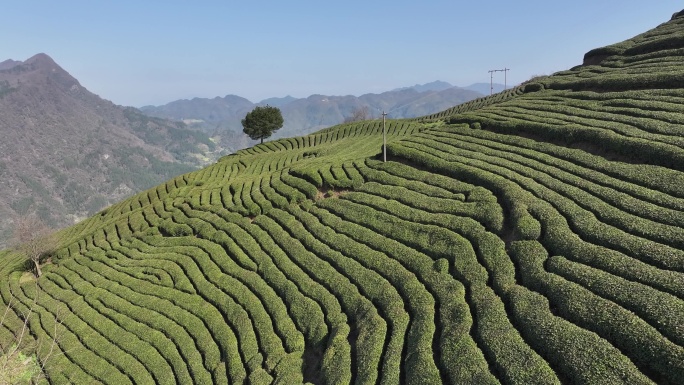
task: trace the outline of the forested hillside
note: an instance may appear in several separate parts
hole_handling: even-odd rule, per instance
[[[0,63],[0,176],[0,247],[8,246],[16,218],[33,213],[54,228],[65,227],[96,213],[103,208],[182,173],[191,171],[220,157],[214,153],[221,151],[205,133],[189,129],[182,123],[147,117],[135,108],[118,106],[90,92],[46,54],[38,54],[22,62],[10,60]]]

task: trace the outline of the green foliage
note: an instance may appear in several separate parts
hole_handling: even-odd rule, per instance
[[[237,152],[204,169],[181,175],[113,206],[60,233],[60,245],[41,280],[29,282],[21,278],[21,266],[12,253],[0,253],[0,297],[12,305],[0,325],[0,347],[23,325],[22,315],[33,306],[38,314],[27,324],[39,347],[58,340],[55,364],[45,366],[53,383],[323,383],[440,384],[679,383],[684,374],[684,337],[681,329],[684,263],[684,174],[681,166],[684,113],[679,64],[684,53],[676,39],[684,19],[677,18],[654,34],[590,53],[595,61],[419,120],[387,122],[389,163],[376,160],[382,144],[382,125],[377,120],[343,124],[302,137],[276,140]],[[123,165],[144,158],[143,153],[115,153]],[[122,174],[116,180],[125,181],[144,177]],[[47,166],[43,166],[51,180],[60,178]],[[73,314],[59,323],[64,307]],[[39,359],[48,355],[44,348],[37,351]]]
[[[527,93],[538,92],[544,90],[544,85],[540,83],[529,83],[524,86],[524,92]]]
[[[84,186],[82,186],[73,181],[71,181],[63,187],[64,202],[70,211],[77,211],[81,206],[83,202],[87,201],[91,192]]]
[[[277,107],[265,106],[257,106],[247,114],[245,118],[241,121],[243,128],[243,132],[249,136],[252,140],[261,140],[262,144],[264,139],[270,137],[272,133],[282,127],[284,121],[281,112]]]
[[[8,81],[6,80],[0,82],[0,99],[1,99],[10,93],[17,90],[16,89],[16,88],[11,87]]]
[[[0,349],[0,383],[4,384],[21,385],[25,384],[27,385],[36,383],[42,375],[42,371],[35,355],[27,355],[22,352],[15,346],[10,346],[5,353]]]
[[[34,207],[35,199],[33,196],[27,195],[15,201],[10,203],[10,206],[14,211],[20,215],[29,214]]]
[[[94,215],[106,206],[108,202],[104,196],[98,194],[90,198],[85,208],[90,216]]]

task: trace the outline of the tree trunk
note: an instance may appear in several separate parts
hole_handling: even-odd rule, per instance
[[[263,144],[263,142],[264,138],[262,136],[261,140],[261,144]]]
[[[42,274],[42,270],[41,269],[39,260],[33,260],[35,267],[36,278],[40,278]]]

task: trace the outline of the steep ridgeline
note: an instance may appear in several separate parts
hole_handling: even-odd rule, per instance
[[[684,87],[675,81],[684,70],[684,17],[673,20],[608,50],[611,54],[588,64],[419,121],[388,121],[388,163],[381,162],[382,121],[339,125],[308,136],[268,142],[223,158],[210,167],[178,177],[117,204],[60,233],[60,245],[38,280],[32,279],[19,254],[0,253],[0,296],[11,307],[0,328],[0,344],[8,346],[26,320],[35,346],[52,383],[383,384],[681,384],[684,371],[684,174],[678,158],[682,153]]]
[[[118,106],[89,92],[80,83],[45,54],[39,54],[23,62],[7,61],[0,63],[0,176],[0,246],[8,239],[14,216],[33,211],[53,226],[73,225],[75,218],[89,216],[108,205],[203,164],[201,158],[210,153],[214,146],[206,134],[186,128],[183,124],[145,116],[135,109]]]

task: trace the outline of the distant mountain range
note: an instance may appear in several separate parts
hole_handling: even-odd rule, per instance
[[[7,60],[0,63],[0,178],[0,247],[5,246],[10,236],[13,218],[28,213],[35,213],[54,228],[68,225],[134,193],[158,184],[175,176],[212,162],[221,156],[254,143],[242,133],[241,120],[254,106],[267,104],[281,108],[286,124],[274,137],[305,135],[319,129],[340,123],[358,109],[367,107],[372,117],[379,117],[383,109],[392,118],[416,117],[443,110],[483,95],[471,89],[455,87],[440,81],[398,89],[379,94],[368,94],[360,96],[336,96],[314,95],[300,99],[290,96],[266,99],[258,103],[233,95],[208,99],[178,100],[159,107],[148,106],[141,109],[118,106],[90,92],[46,54],[38,54],[25,61]]]
[[[91,93],[47,55],[38,54],[25,61],[6,60],[0,63],[0,202],[0,247],[10,238],[12,218],[32,211],[55,228],[71,224],[77,219],[94,214],[105,206],[180,174],[194,169],[221,155],[220,151],[205,132],[189,129],[185,124],[147,116],[135,108],[118,106]]]
[[[333,96],[316,94],[305,98],[295,98],[291,96],[280,98],[270,98],[254,103],[245,98],[235,95],[228,95],[224,97],[183,99],[160,106],[144,106],[139,110],[151,116],[181,121],[207,131],[220,140],[221,145],[235,150],[255,144],[242,133],[241,119],[251,110],[258,105],[271,105],[281,109],[285,122],[283,128],[276,132],[272,138],[277,138],[304,135],[326,127],[341,123],[358,109],[367,108],[372,118],[379,118],[384,110],[394,119],[418,117],[438,112],[462,103],[484,96],[483,85],[479,83],[466,87],[456,87],[442,80],[429,83],[400,88],[379,94],[367,94],[360,96]],[[503,85],[495,84],[495,90],[503,90]],[[486,90],[489,95],[489,86],[487,82]]]
[[[508,88],[512,88],[512,85],[508,84],[507,86],[503,84],[493,83],[494,84],[486,83],[475,83],[463,88],[478,92],[484,95],[488,96],[493,93],[498,93]]]

